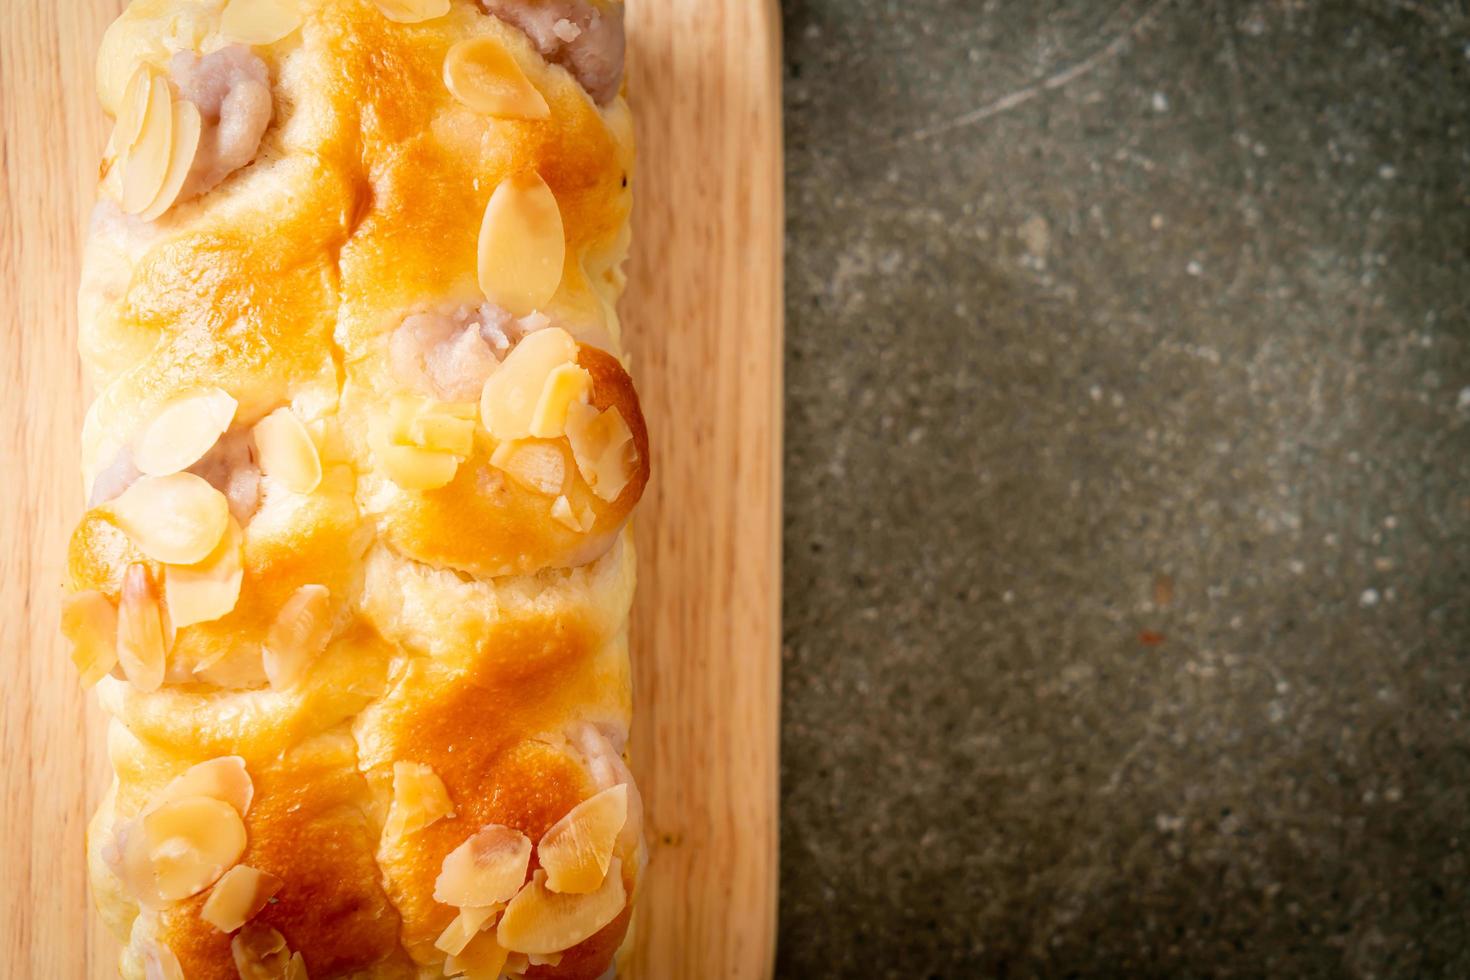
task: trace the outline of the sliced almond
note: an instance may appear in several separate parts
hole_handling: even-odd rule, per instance
[[[566,253],[566,245],[562,217],[553,192],[536,172],[530,171],[505,178],[491,194],[484,214],[478,240],[478,280],[486,298],[520,318],[548,305],[561,283]]]
[[[408,434],[413,443],[421,448],[465,457],[472,453],[475,425],[473,421],[440,414],[431,413],[420,416],[411,423]]]
[[[479,403],[472,401],[465,402],[435,402],[435,411],[460,419],[475,421],[478,417]]]
[[[549,327],[531,333],[521,340],[487,380],[481,394],[480,413],[482,424],[497,439],[503,441],[527,438],[532,435],[531,429],[550,377],[559,367],[576,362],[577,342],[562,328]]]
[[[306,427],[289,407],[281,407],[259,421],[253,431],[262,472],[280,482],[291,492],[308,495],[319,486],[322,478],[322,466],[319,452]]]
[[[573,363],[563,363],[554,368],[546,379],[530,421],[529,432],[534,437],[551,439],[558,438],[565,434],[568,412],[572,403],[585,403],[590,395],[592,384],[591,376],[586,370]]]
[[[374,422],[369,431],[370,444],[375,457],[389,479],[403,489],[421,491],[436,489],[445,486],[453,480],[461,461],[459,456],[395,442],[395,434],[401,434],[407,439],[407,431],[417,410],[416,403],[410,397],[396,400],[392,403],[387,417]]]
[[[467,980],[500,980],[502,973],[508,966],[508,952],[498,944],[493,930],[477,933],[458,954],[449,956],[444,965],[444,975],[450,977],[464,976]]]
[[[563,953],[552,953],[554,954],[539,955],[533,954],[528,957],[528,966],[547,966],[554,967],[559,965],[563,957]]]
[[[544,97],[530,82],[514,57],[496,37],[487,35],[460,41],[449,49],[444,62],[444,79],[446,86],[458,101],[475,111],[502,118],[531,119],[544,119],[550,116],[549,105]]]
[[[529,969],[529,959],[526,954],[517,952],[508,952],[504,971],[514,977],[524,973]]]
[[[276,690],[288,690],[296,684],[330,641],[333,625],[329,591],[324,585],[309,584],[299,587],[283,604],[262,645],[263,666],[272,688]]]
[[[289,975],[290,964],[294,958],[288,948],[284,936],[275,929],[261,923],[249,922],[231,939],[231,951],[240,980],[281,980]]]
[[[340,419],[333,415],[316,419],[308,427],[312,440],[316,445],[324,466],[339,463],[351,462],[351,455]]]
[[[303,15],[297,0],[229,0],[222,13],[220,27],[222,33],[229,41],[249,45],[268,45],[283,39],[302,25]]]
[[[230,514],[227,498],[202,478],[187,471],[164,476],[140,478],[108,505],[120,527],[140,550],[154,560],[170,564],[190,565],[205,561],[226,533]]]
[[[229,427],[238,408],[238,401],[218,387],[209,387],[190,392],[167,403],[142,429],[132,449],[133,463],[142,474],[158,477],[166,476],[183,471],[194,464],[210,450]]]
[[[117,826],[112,840],[103,851],[104,860],[122,885],[125,892],[146,909],[161,909],[165,904],[164,899],[159,895],[150,859],[147,839],[140,818],[127,821]]]
[[[568,408],[566,432],[578,470],[596,495],[607,502],[615,501],[636,472],[637,453],[631,432],[619,411],[615,407],[599,413],[591,406],[574,403]]]
[[[71,646],[71,658],[78,670],[84,687],[92,687],[117,664],[118,615],[115,605],[102,593],[94,589],[67,595],[63,600],[61,623],[61,629]]]
[[[148,942],[144,950],[144,980],[186,980],[185,974],[176,955],[167,944],[156,942]]]
[[[161,188],[152,202],[138,217],[143,221],[154,221],[168,211],[178,199],[191,169],[197,152],[202,130],[202,119],[198,107],[188,99],[172,103],[173,123],[173,135],[169,159]]]
[[[398,23],[413,24],[440,17],[447,13],[450,7],[450,0],[375,0],[376,5],[386,18]]]
[[[385,468],[390,478],[403,489],[422,491],[437,489],[452,483],[462,459],[456,455],[400,446],[386,448],[384,455]]]
[[[309,980],[303,954],[299,952],[294,952],[287,965],[284,980]]]
[[[500,444],[491,456],[490,463],[505,472],[519,483],[535,492],[549,496],[561,493],[566,477],[565,459],[562,450],[554,443],[531,440],[518,440]]]
[[[456,474],[461,459],[451,454],[438,453],[405,446],[383,445],[376,450],[389,478],[403,489],[420,491],[440,488],[450,483]]]
[[[222,618],[233,610],[238,600],[243,579],[243,532],[233,517],[228,520],[226,532],[215,549],[203,562],[191,566],[165,565],[164,590],[169,618],[175,629]]]
[[[472,403],[457,403],[439,402],[413,395],[399,395],[389,404],[390,441],[394,444],[465,457],[472,453],[477,406]]]
[[[400,761],[393,765],[393,797],[384,828],[385,836],[393,840],[416,832],[441,819],[455,816],[453,804],[442,781],[429,765]],[[484,901],[478,905],[492,904]]]
[[[508,902],[525,883],[532,850],[532,842],[520,831],[498,824],[489,824],[467,839],[447,855],[435,883],[434,897],[436,901],[461,907],[487,907]]]
[[[156,588],[144,564],[135,563],[128,566],[123,578],[117,621],[118,626],[116,647],[119,661],[128,680],[138,690],[145,693],[155,691],[161,686],[166,669],[167,645],[163,615]]]
[[[157,197],[167,176],[173,140],[173,120],[172,99],[169,83],[163,76],[151,76],[148,104],[138,136],[125,156],[121,208],[127,214],[138,215],[145,211]]]
[[[547,887],[554,892],[577,894],[592,893],[600,887],[607,873],[618,837],[626,822],[628,813],[627,785],[619,784],[600,792],[577,805],[547,831],[537,846],[538,861],[547,874]]]
[[[206,797],[186,797],[165,803],[143,816],[143,825],[158,892],[167,901],[178,901],[199,893],[219,879],[224,872],[238,861],[245,848],[246,832],[239,813],[228,803]]]
[[[213,887],[200,912],[201,919],[223,932],[234,932],[255,916],[284,884],[281,878],[246,865],[236,865],[224,874]]]
[[[582,895],[557,894],[546,887],[546,872],[538,869],[532,881],[521,890],[505,909],[497,928],[497,940],[504,948],[528,954],[544,955],[564,951],[594,935],[617,917],[626,904],[626,895],[622,879],[620,863],[615,857],[600,888],[593,893]]]
[[[254,795],[253,782],[241,756],[222,756],[194,765],[170,782],[152,803],[150,810],[169,802],[194,797],[205,797],[227,803],[242,817],[247,814]]]
[[[435,947],[451,955],[459,955],[469,943],[504,906],[495,906],[461,908],[456,918],[449,924],[435,941]]]
[[[572,531],[578,533],[584,533],[592,529],[595,524],[596,518],[589,507],[583,506],[579,512],[574,510],[568,498],[564,495],[556,497],[551,509],[551,517]]]
[[[116,156],[125,155],[133,148],[142,129],[149,105],[151,92],[152,70],[145,64],[137,67],[130,79],[120,104],[109,146],[109,154]]]

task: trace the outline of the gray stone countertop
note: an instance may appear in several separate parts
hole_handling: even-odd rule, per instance
[[[789,210],[781,977],[1470,977],[1470,22],[1464,0],[788,0],[784,8]]]

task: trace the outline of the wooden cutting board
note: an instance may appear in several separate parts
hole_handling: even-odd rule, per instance
[[[633,364],[652,432],[655,475],[637,518],[641,582],[633,623],[636,684],[635,767],[649,807],[652,862],[641,898],[631,976],[644,980],[707,980],[769,977],[775,939],[779,676],[782,189],[778,15],[774,0],[630,0],[630,79],[639,120],[639,192],[630,291],[624,307]],[[0,435],[13,486],[0,509],[0,742],[0,976],[52,980],[114,977],[115,946],[93,913],[83,871],[83,828],[108,778],[102,720],[92,698],[83,694],[55,634],[66,539],[82,507],[76,457],[84,400],[75,352],[75,294],[80,242],[107,126],[92,93],[92,60],[103,29],[122,7],[120,0],[8,0],[0,5],[0,113],[4,190],[0,197],[0,359],[5,373]]]

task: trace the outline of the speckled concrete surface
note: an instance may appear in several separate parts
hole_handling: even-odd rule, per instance
[[[781,977],[1470,977],[1470,9],[1464,2],[1289,0],[790,0],[784,5],[790,219]]]

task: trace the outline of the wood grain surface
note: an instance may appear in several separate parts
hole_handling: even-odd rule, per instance
[[[656,474],[638,514],[641,583],[633,627],[636,684],[635,767],[648,803],[652,860],[642,893],[631,975],[642,980],[703,980],[769,977],[775,939],[780,516],[781,266],[782,219],[778,17],[774,0],[630,0],[630,73],[640,138],[636,244],[624,314],[634,367],[652,432]],[[115,977],[115,944],[98,922],[86,890],[82,834],[108,776],[100,711],[81,691],[56,634],[65,541],[82,507],[77,461],[84,398],[76,356],[74,299],[81,242],[106,126],[92,89],[92,61],[101,32],[122,7],[121,0],[7,0],[0,4],[0,113],[4,191],[0,198],[0,330],[5,386],[0,402],[0,448],[18,485],[0,509],[0,724],[5,750],[0,783],[0,977],[54,980]]]
[[[782,189],[778,16],[775,0],[630,0],[631,88],[637,101],[639,177],[628,314],[634,373],[650,413],[655,476],[640,512],[640,588],[634,611],[635,718],[633,760],[651,812],[652,871],[642,897],[633,976],[650,980],[705,980],[765,977],[771,970],[775,936],[779,677]]]

